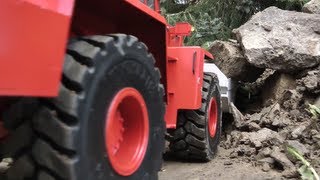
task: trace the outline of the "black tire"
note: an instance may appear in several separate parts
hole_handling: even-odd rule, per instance
[[[25,153],[20,153],[15,159],[22,157],[30,163],[21,162],[22,165],[34,166],[23,178],[42,180],[87,180],[110,179],[157,179],[157,173],[160,169],[162,164],[162,155],[164,147],[164,134],[165,130],[164,115],[165,108],[163,101],[164,90],[160,82],[160,72],[154,65],[155,61],[145,45],[132,36],[117,34],[117,35],[84,37],[73,41],[68,45],[68,53],[65,59],[64,69],[59,96],[54,99],[41,101],[40,107],[32,119],[33,138],[32,144]],[[146,102],[149,119],[149,141],[145,156],[138,170],[129,176],[122,176],[116,173],[111,166],[106,153],[104,142],[104,127],[106,112],[114,95],[121,89],[126,87],[132,87],[138,90]],[[16,169],[16,173],[23,173],[24,168]]]
[[[179,158],[186,160],[209,161],[213,159],[215,154],[216,154],[220,139],[221,133],[222,118],[221,103],[220,90],[217,75],[210,73],[205,73],[204,78],[202,92],[202,105],[200,109],[196,110],[183,110],[179,111],[178,116],[177,128],[171,133],[172,137],[169,147],[172,153]],[[216,132],[214,136],[215,137],[211,137],[208,130],[208,109],[211,98],[215,98],[217,103],[218,117]]]

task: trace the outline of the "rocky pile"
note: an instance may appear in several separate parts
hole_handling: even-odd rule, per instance
[[[250,21],[234,31],[237,41],[226,42],[218,41],[214,43],[211,51],[217,58],[217,64],[226,75],[239,81],[240,85],[235,104],[238,108],[233,108],[233,126],[226,129],[226,135],[222,145],[228,149],[233,148],[230,158],[243,158],[261,167],[263,171],[277,170],[282,172],[284,177],[290,178],[299,176],[297,169],[301,167],[301,163],[287,151],[287,147],[293,147],[310,162],[316,171],[320,172],[320,115],[310,113],[310,103],[320,107],[320,15],[286,11],[271,7],[251,17]]]

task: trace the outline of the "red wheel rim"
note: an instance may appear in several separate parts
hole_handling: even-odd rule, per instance
[[[117,93],[113,99],[109,108],[107,112],[105,127],[105,143],[107,151],[108,156],[111,164],[114,170],[119,174],[124,176],[128,176],[134,173],[140,166],[144,158],[148,144],[149,132],[149,125],[147,108],[144,100],[142,96],[136,89],[132,88],[124,88]]]
[[[211,137],[214,137],[215,136],[217,127],[218,113],[217,103],[215,98],[212,98],[210,101],[209,107],[208,110],[208,126],[209,132]]]

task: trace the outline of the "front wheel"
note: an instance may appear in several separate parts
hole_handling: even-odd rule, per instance
[[[16,173],[12,173],[9,168],[8,173],[8,179],[14,179],[18,174],[21,179],[52,180],[88,180],[111,179],[156,179],[162,163],[162,155],[164,147],[164,133],[165,129],[164,118],[163,88],[160,84],[160,74],[158,69],[154,67],[154,58],[147,50],[145,45],[132,36],[117,34],[118,35],[84,37],[71,42],[68,46],[59,97],[41,102],[40,106],[29,124],[33,131],[32,144],[22,151],[18,151],[17,161],[21,157],[28,160],[27,167],[33,166],[28,173],[24,174],[25,169],[23,163],[19,169],[14,169]]]
[[[210,161],[213,158],[217,151],[221,134],[222,117],[220,89],[217,76],[211,73],[205,73],[204,75],[202,93],[202,105],[200,109],[196,110],[181,110],[178,115],[177,128],[171,133],[172,139],[169,146],[172,153],[183,159],[190,160]]]

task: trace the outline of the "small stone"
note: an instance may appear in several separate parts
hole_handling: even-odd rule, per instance
[[[264,164],[262,163],[274,164],[275,160],[273,158],[269,157],[265,158],[258,160],[258,162]]]
[[[313,136],[312,135],[312,139],[315,141],[320,141],[320,134],[317,134]]]
[[[236,152],[231,152],[229,156],[229,158],[233,159],[237,157],[238,156]]]
[[[270,171],[271,168],[269,163],[265,162],[264,164],[263,162],[262,169],[265,173],[266,172]]]
[[[292,131],[291,135],[293,139],[296,139],[301,136],[303,131],[305,130],[307,126],[303,124],[301,124],[301,125],[297,127]]]
[[[13,163],[13,159],[11,158],[5,158],[1,161],[4,162],[11,164]]]
[[[261,128],[258,124],[254,122],[251,122],[248,124],[249,130],[253,131],[257,131],[261,129]]]
[[[262,26],[265,31],[270,32],[272,30],[272,26],[265,24],[262,25]]]
[[[294,178],[298,177],[299,174],[298,173],[296,169],[296,168],[293,167],[289,169],[285,169],[282,173],[282,176],[286,178]]]
[[[232,161],[227,160],[227,161],[224,162],[224,165],[228,165],[226,166],[231,165],[233,164]]]

